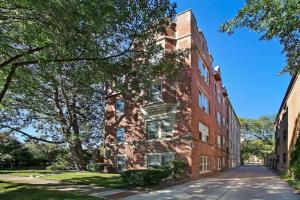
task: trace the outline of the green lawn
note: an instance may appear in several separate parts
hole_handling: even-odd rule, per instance
[[[85,195],[73,193],[66,192],[52,191],[48,190],[47,191],[45,187],[32,186],[28,185],[11,183],[2,181],[0,181],[0,199],[11,200],[42,200],[40,199],[47,200],[100,200],[100,198],[92,197]]]
[[[39,178],[53,180],[57,180],[61,181],[74,183],[79,184],[95,185],[103,187],[112,188],[119,188],[126,187],[126,183],[124,182],[119,174],[110,174],[100,173],[88,172],[68,171],[60,172],[48,170],[0,170],[0,174],[7,174],[19,176],[39,176]]]

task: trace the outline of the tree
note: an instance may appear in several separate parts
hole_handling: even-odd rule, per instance
[[[286,65],[282,71],[288,72],[291,74],[295,74],[299,71],[300,67],[299,63],[300,55],[300,45],[299,36],[300,20],[299,16],[300,10],[300,0],[246,0],[246,3],[242,9],[240,9],[236,16],[232,19],[227,21],[221,25],[220,29],[222,32],[226,32],[230,34],[234,33],[235,29],[242,27],[245,27],[257,32],[261,33],[261,40],[270,40],[274,38],[278,38],[280,42],[283,46],[283,51],[286,55],[287,59]]]
[[[44,30],[44,26],[40,27],[40,22],[44,25],[42,20],[36,24],[37,30],[46,34],[42,39],[49,37],[46,48],[28,55],[15,58],[5,66],[3,71],[6,75],[10,73],[9,65],[18,69],[13,75],[13,80],[10,81],[10,90],[2,104],[4,108],[0,110],[0,128],[10,132],[19,133],[36,140],[58,144],[64,143],[68,145],[73,156],[74,164],[78,170],[85,170],[86,166],[82,148],[95,147],[101,142],[105,106],[106,99],[113,95],[120,94],[133,100],[142,96],[142,91],[147,91],[153,79],[159,74],[172,75],[180,67],[185,55],[185,51],[176,51],[164,53],[162,48],[156,44],[157,35],[162,34],[174,14],[174,5],[166,1],[108,1],[96,0],[85,3],[81,1],[74,1],[65,14],[63,10],[70,5],[63,0],[57,0],[51,5],[45,2],[34,5],[33,1],[20,1],[24,4],[32,3],[25,7],[25,13],[31,15],[36,12],[46,15],[46,19],[54,17],[50,24],[63,20],[54,25],[57,29]],[[17,20],[10,23],[24,23],[21,29],[26,32],[23,27],[27,27],[31,32],[35,24]],[[33,126],[37,132],[35,137],[21,130],[29,126]],[[10,4],[6,2],[5,6],[10,5],[9,10],[20,9],[13,7],[19,3]],[[47,35],[49,31],[53,31],[53,38]],[[15,34],[21,36],[22,31]],[[31,12],[27,13],[27,9],[28,6]],[[12,58],[7,56],[6,61]],[[51,47],[47,48],[50,41]]]
[[[0,165],[7,167],[8,165],[11,169],[15,167],[19,164],[23,162],[23,164],[27,162],[27,161],[31,159],[31,155],[25,146],[15,138],[5,133],[0,133]]]
[[[254,155],[260,158],[264,158],[265,155],[274,151],[274,124],[273,126],[274,118],[273,116],[263,116],[258,119],[249,119],[241,118],[239,119],[241,124],[241,141],[242,139],[241,148],[242,160],[245,161],[249,159],[252,155]]]
[[[33,68],[43,68],[48,65],[56,64],[60,65],[69,63],[88,66],[93,64],[98,67],[93,69],[102,72],[103,79],[111,80],[115,81],[124,75],[138,76],[142,79],[148,76],[153,72],[173,68],[156,68],[147,61],[159,53],[162,49],[156,45],[155,36],[163,31],[175,14],[175,4],[171,4],[168,0],[147,0],[137,1],[103,0],[79,1],[73,0],[69,1],[59,0],[45,1],[25,0],[3,0],[0,4],[0,43],[1,47],[0,64],[0,81],[3,87],[0,93],[0,103],[1,103],[11,84],[14,84],[14,77],[17,72],[21,74],[27,73],[32,73]],[[136,65],[132,68],[132,57],[144,62],[145,65]]]

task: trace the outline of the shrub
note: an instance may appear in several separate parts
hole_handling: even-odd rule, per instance
[[[185,162],[181,160],[175,160],[171,162],[171,168],[174,180],[175,179],[179,178],[185,175],[187,166],[186,162]]]
[[[87,169],[88,171],[97,172],[103,172],[104,168],[104,163],[91,163],[87,165]]]
[[[151,185],[158,184],[163,180],[170,176],[170,171],[163,169],[150,169],[146,170],[130,170],[122,172],[121,171],[121,175],[124,181],[132,185],[141,186]]]
[[[300,137],[298,137],[297,141],[294,147],[294,149],[291,155],[290,165],[290,169],[295,179],[296,179],[300,180]]]

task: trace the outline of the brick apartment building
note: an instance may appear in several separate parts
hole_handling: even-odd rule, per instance
[[[156,80],[151,89],[155,99],[151,102],[137,102],[127,101],[118,96],[110,99],[106,107],[106,128],[105,143],[106,155],[105,162],[110,165],[109,171],[121,171],[125,169],[142,169],[162,165],[174,159],[181,159],[187,162],[189,175],[193,179],[203,176],[213,174],[220,170],[239,165],[239,125],[238,120],[228,99],[226,90],[223,86],[219,67],[213,68],[213,59],[208,50],[207,43],[202,32],[198,27],[191,9],[177,15],[171,27],[166,31],[167,35],[159,37],[157,42],[163,46],[166,50],[191,48],[195,44],[200,51],[191,53],[186,60],[186,66],[182,68],[176,76],[172,78],[161,77]],[[235,131],[229,134],[229,130]]]
[[[275,135],[275,142],[276,166],[278,170],[282,172],[287,170],[289,165],[290,156],[294,146],[300,134],[300,75],[299,73],[293,76],[291,80],[280,108],[276,118],[275,125],[276,130]]]

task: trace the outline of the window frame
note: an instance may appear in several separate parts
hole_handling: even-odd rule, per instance
[[[151,94],[151,100],[150,102],[152,103],[163,102],[163,84],[160,80],[159,82],[154,82],[151,86],[150,90]],[[153,89],[155,85],[159,85],[160,87],[160,91],[159,93]],[[158,97],[156,97],[157,95],[158,93]]]
[[[126,156],[121,154],[117,154],[119,155],[116,155],[116,167],[118,172],[122,172],[125,168],[126,170]],[[117,159],[122,158],[123,158],[123,167],[121,171],[119,165],[119,160]]]
[[[198,69],[200,72],[200,74],[203,79],[208,86],[210,85],[210,72],[208,68],[204,63],[201,57],[199,57],[198,62]]]
[[[117,127],[115,131],[116,137],[116,143],[119,144],[125,143],[126,139],[126,132],[125,127]],[[124,133],[123,131],[124,135],[123,136],[123,141],[119,141],[118,136],[118,130],[121,130],[119,129],[123,129]]]
[[[210,157],[208,156],[203,156],[205,155],[201,156],[200,155],[199,168],[199,173],[201,174],[210,173],[211,169],[210,171]]]
[[[209,135],[210,131],[209,127],[205,124],[201,122],[199,122],[198,129],[200,135],[198,136],[201,136],[200,139],[203,143],[204,142],[209,143]],[[206,132],[202,132],[205,128],[205,131],[207,131],[207,134]],[[205,141],[204,139],[205,137]]]
[[[117,116],[121,116],[124,115],[125,111],[125,103],[124,99],[116,99],[115,104],[115,108],[116,114]],[[124,103],[122,104],[123,106],[122,110],[119,110],[118,107],[118,102],[122,101]]]
[[[218,148],[222,148],[222,142],[221,139],[222,141],[221,136],[220,134],[217,134],[217,146]]]
[[[164,119],[148,120],[145,122],[146,126],[147,140],[157,140],[171,138],[173,137],[174,126],[174,122],[173,122],[172,118],[162,118]],[[157,124],[157,137],[155,138],[150,138],[149,131],[149,123],[153,123],[156,122]],[[169,131],[163,130],[163,125],[164,121],[169,121],[170,125],[170,127]]]
[[[208,97],[206,96],[204,92],[200,91],[199,90],[198,99],[198,105],[203,111],[209,115],[210,113],[210,101]],[[207,105],[207,109],[206,107]],[[202,105],[203,104],[205,105]]]
[[[163,157],[171,157],[171,161],[168,161],[171,162],[175,160],[175,153],[173,152],[164,152],[162,153],[150,153],[145,155],[146,157],[146,161],[147,169],[156,169],[154,168],[158,167],[168,164],[168,162],[167,163],[163,163]],[[149,161],[150,157],[157,157],[158,159],[158,163],[160,164],[156,165],[152,165],[154,166],[152,167],[149,166]]]

